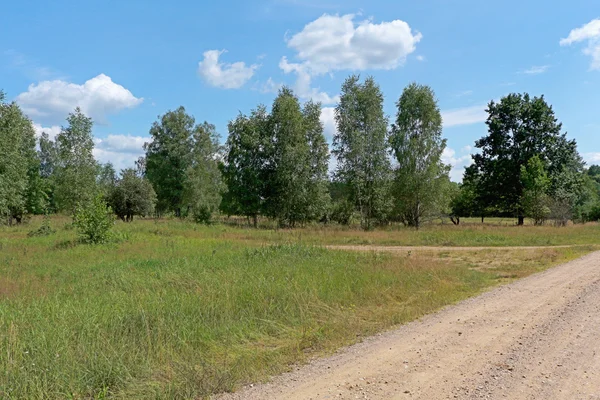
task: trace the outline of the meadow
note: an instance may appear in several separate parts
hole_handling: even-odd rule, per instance
[[[565,227],[517,227],[498,224],[431,225],[418,232],[394,226],[369,232],[339,227],[310,227],[294,230],[252,229],[227,223],[205,226],[174,220],[142,220],[115,225],[116,241],[98,246],[80,244],[67,218],[55,217],[51,222],[56,234],[40,237],[28,237],[28,233],[41,225],[41,218],[16,228],[0,227],[0,399],[105,399],[184,399],[205,398],[216,393],[234,390],[245,383],[262,381],[312,357],[323,355],[365,337],[417,318],[500,284],[532,274],[599,248],[600,225],[592,224]],[[323,249],[324,244],[434,245],[439,246],[499,246],[498,250],[394,254]],[[568,247],[501,250],[500,246],[520,246],[575,245]]]

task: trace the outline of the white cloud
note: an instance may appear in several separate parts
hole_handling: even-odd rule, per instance
[[[463,108],[447,110],[442,112],[443,124],[445,128],[462,125],[467,125],[484,122],[487,120],[486,105],[479,105],[477,106],[472,106]]]
[[[203,61],[199,62],[198,72],[205,81],[212,86],[227,89],[236,89],[241,87],[251,79],[259,66],[255,64],[248,66],[243,62],[237,62],[230,64],[218,62],[220,57],[227,50],[210,50],[205,52]]]
[[[117,171],[134,166],[137,159],[144,154],[143,146],[145,142],[149,142],[150,138],[146,137],[127,135],[119,135],[111,134],[104,138],[96,138],[95,141],[94,155],[97,160],[103,163],[111,162]]]
[[[109,76],[100,74],[81,85],[60,80],[44,81],[29,86],[28,91],[18,95],[16,100],[22,107],[25,113],[37,121],[55,123],[64,120],[68,113],[72,111],[79,106],[84,113],[99,123],[105,123],[108,115],[124,109],[135,107],[143,102],[143,98],[137,98],[128,90],[122,86],[113,82]]]
[[[328,141],[330,144],[337,130],[335,119],[335,107],[323,107],[321,113],[320,120],[323,125],[324,129],[324,134]]]
[[[425,57],[421,55],[420,55],[416,56],[416,58],[417,60],[422,62],[425,61]]]
[[[349,14],[342,16],[325,14],[316,20],[306,25],[302,31],[292,36],[287,42],[288,46],[297,51],[297,57],[305,63],[310,72],[319,74],[339,70],[393,69],[404,63],[407,56],[416,50],[416,45],[423,36],[417,32],[413,33],[409,25],[401,20],[397,20],[375,24],[370,19],[354,23],[355,14]]]
[[[443,163],[451,166],[450,176],[451,180],[457,182],[461,182],[464,172],[464,168],[472,164],[472,157],[469,153],[471,149],[470,146],[466,146],[460,151],[464,154],[460,155],[457,155],[455,150],[451,148],[446,147],[444,150],[441,158]]]
[[[282,83],[278,83],[274,81],[270,76],[267,81],[261,84],[258,84],[258,90],[262,93],[277,93],[279,90],[283,85]]]
[[[297,74],[297,79],[293,89],[301,99],[311,99],[326,105],[334,104],[339,102],[339,96],[331,96],[325,92],[322,91],[318,88],[311,87],[312,77],[310,73],[309,73],[305,64],[289,63],[286,57],[283,57],[279,65],[282,70],[287,74],[293,72]]]
[[[33,127],[35,131],[36,137],[39,138],[42,134],[44,132],[48,134],[50,140],[55,140],[56,136],[61,132],[61,128],[60,126],[56,126],[44,127],[41,125],[37,123],[33,123]]]
[[[545,65],[543,66],[532,66],[531,68],[524,70],[523,71],[524,74],[534,75],[541,74],[547,71],[550,67],[549,65]]]
[[[569,46],[576,43],[587,41],[587,46],[583,51],[584,54],[589,56],[593,59],[589,69],[596,70],[600,70],[600,19],[595,19],[579,28],[573,29],[567,37],[560,40],[560,46]]]
[[[294,88],[300,98],[306,99],[311,98],[324,104],[333,104],[339,101],[339,96],[332,96],[316,88],[311,87],[313,77],[341,70],[393,69],[403,64],[407,56],[416,50],[416,45],[423,36],[417,32],[413,33],[410,27],[405,21],[397,20],[377,24],[369,20],[354,22],[356,15],[350,14],[341,16],[325,14],[314,21],[309,23],[299,32],[287,39],[287,46],[295,51],[298,62],[289,62],[286,56],[281,59],[279,66],[285,74],[294,73],[298,76]]]
[[[587,153],[583,153],[582,156],[584,160],[588,165],[600,163],[600,152],[589,152]]]

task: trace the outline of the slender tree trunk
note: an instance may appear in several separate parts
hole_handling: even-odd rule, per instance
[[[258,215],[254,214],[256,215],[253,215],[253,225],[255,229],[258,228]]]
[[[524,224],[524,216],[520,215],[518,217],[518,226],[523,226]]]
[[[484,224],[484,218],[485,218],[482,214],[481,219],[481,223]]]

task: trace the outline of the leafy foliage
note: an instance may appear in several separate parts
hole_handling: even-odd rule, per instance
[[[337,180],[346,184],[350,190],[350,201],[354,203],[361,216],[361,226],[365,229],[370,229],[376,223],[382,223],[388,219],[391,206],[390,196],[391,170],[387,148],[387,120],[383,111],[383,96],[379,87],[371,76],[361,83],[358,76],[350,76],[343,84],[340,102],[336,108],[335,118],[338,130],[333,139],[333,153],[337,158],[338,163],[335,175]]]
[[[535,225],[539,225],[543,224],[550,214],[549,199],[547,193],[550,183],[543,163],[538,156],[534,156],[529,160],[527,164],[521,167],[521,180],[524,188],[522,200],[522,207],[526,216],[533,219]]]
[[[96,177],[97,173],[97,165],[92,153],[94,146],[92,131],[93,121],[83,114],[77,107],[67,118],[68,125],[62,129],[56,139],[57,161],[54,171],[55,193],[55,199],[58,210],[67,212],[74,213],[78,205],[91,201],[97,193]]]
[[[114,224],[113,211],[106,203],[101,195],[98,195],[90,202],[78,205],[73,220],[73,224],[76,228],[81,238],[85,243],[94,244],[99,244],[107,242],[111,239],[111,230]]]
[[[152,215],[156,202],[156,195],[152,186],[148,180],[138,175],[134,169],[126,169],[121,172],[121,176],[115,183],[109,194],[109,203],[117,216],[122,220],[126,222],[131,222],[136,215],[141,216]]]
[[[20,222],[26,212],[39,212],[44,205],[38,177],[39,162],[36,156],[35,145],[35,134],[31,122],[23,113],[16,103],[4,104],[4,94],[0,91],[0,216],[6,218],[11,225],[13,221]]]
[[[550,182],[550,194],[556,203],[556,214],[561,214],[561,218],[565,217],[577,201],[576,197],[581,183],[579,179],[583,165],[576,149],[575,141],[566,139],[566,134],[561,133],[562,126],[555,117],[552,107],[547,104],[543,96],[531,98],[528,94],[510,94],[497,103],[493,101],[488,105],[488,117],[486,123],[488,127],[488,135],[475,142],[481,152],[473,156],[475,172],[477,179],[477,196],[483,207],[518,216],[520,225],[523,223],[524,213],[521,201],[525,189],[521,177],[521,168],[533,157],[538,156],[546,167]]]
[[[218,165],[219,156],[218,151],[218,140],[214,126],[207,123],[196,125],[194,117],[186,113],[184,106],[174,111],[169,111],[154,123],[150,131],[152,141],[145,144],[146,156],[144,161],[137,165],[145,170],[145,175],[152,184],[157,194],[157,208],[159,212],[174,212],[176,216],[182,216],[186,213],[191,213],[197,220],[199,215],[204,216],[199,220],[206,220],[206,216],[217,210],[220,202],[221,183]]]
[[[214,126],[206,122],[195,129],[193,137],[193,145],[191,157],[191,162],[186,172],[182,202],[187,206],[188,212],[196,222],[205,223],[210,223],[213,213],[218,211],[221,200],[221,194],[224,189],[220,170],[218,164],[219,150],[218,137]]]
[[[28,232],[28,237],[39,237],[48,236],[53,234],[57,231],[51,228],[50,223],[50,219],[48,215],[46,215],[41,226],[38,229]]]
[[[234,120],[229,122],[228,126],[229,134],[226,145],[226,156],[223,168],[223,176],[227,189],[223,197],[222,208],[225,213],[231,215],[236,214],[253,218],[255,228],[258,222],[258,216],[263,212],[266,193],[267,147],[269,139],[268,121],[269,116],[264,106],[260,106],[248,116],[241,114]]]
[[[190,155],[193,145],[192,141],[193,133],[197,128],[193,117],[187,114],[183,106],[174,111],[170,111],[159,117],[158,121],[154,122],[150,130],[151,142],[145,144],[146,156],[146,176],[152,184],[156,192],[158,201],[157,208],[159,212],[173,211],[177,216],[181,215],[184,186],[187,170],[190,165]]]
[[[396,121],[392,126],[389,140],[392,152],[397,162],[396,179],[394,187],[395,203],[395,216],[408,226],[419,228],[424,219],[439,216],[449,201],[447,196],[449,184],[449,166],[442,164],[441,156],[446,146],[446,140],[442,138],[442,118],[433,90],[429,87],[413,83],[406,87],[397,103],[397,112]]]

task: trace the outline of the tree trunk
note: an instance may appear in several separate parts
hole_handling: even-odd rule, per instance
[[[253,225],[255,229],[258,228],[258,215],[253,215]]]
[[[460,217],[456,216],[458,217],[450,216],[450,219],[453,224],[457,226],[460,224]]]
[[[484,224],[484,218],[485,218],[482,214],[481,219],[481,223]]]
[[[518,226],[523,226],[524,224],[524,216],[518,216]]]

